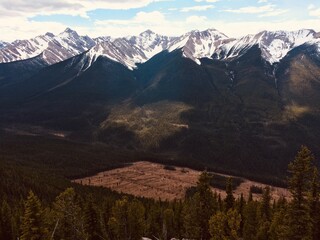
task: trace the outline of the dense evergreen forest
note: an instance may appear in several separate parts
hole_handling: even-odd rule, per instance
[[[168,202],[137,198],[115,193],[107,189],[81,186],[67,182],[57,182],[56,185],[35,184],[35,180],[43,178],[37,172],[22,176],[26,171],[18,167],[14,169],[6,168],[2,164],[1,175],[0,211],[1,215],[0,228],[0,240],[17,239],[28,240],[59,239],[70,240],[79,239],[98,240],[102,239],[119,240],[136,240],[146,237],[153,239],[193,239],[234,240],[238,239],[253,240],[274,240],[278,239],[303,240],[320,240],[320,230],[319,175],[312,152],[303,145],[294,160],[288,167],[288,186],[293,196],[289,199],[282,198],[275,202],[271,197],[269,187],[263,190],[262,199],[258,201],[253,199],[251,194],[247,200],[242,197],[235,199],[232,192],[232,179],[228,179],[226,186],[227,197],[223,199],[218,195],[210,190],[210,174],[203,172],[199,178],[196,189],[192,194],[186,196],[184,200]],[[20,186],[21,190],[17,191],[15,181],[27,183]],[[18,192],[22,195],[17,196]]]

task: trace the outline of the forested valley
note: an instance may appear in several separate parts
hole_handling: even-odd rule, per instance
[[[70,185],[66,184],[66,189],[53,198],[46,194],[46,185],[41,185],[20,186],[26,191],[19,196],[15,195],[14,190],[10,191],[10,180],[1,178],[1,207],[0,238],[4,240],[16,239],[27,240],[60,239],[70,240],[76,239],[91,240],[108,239],[112,240],[139,239],[143,237],[153,239],[211,239],[215,240],[228,239],[262,240],[291,239],[320,239],[320,230],[319,175],[315,159],[308,147],[302,146],[295,158],[288,166],[288,176],[287,181],[291,194],[289,199],[282,198],[276,201],[272,199],[269,187],[264,188],[261,201],[253,199],[251,193],[248,199],[242,197],[235,199],[232,192],[232,178],[228,179],[226,190],[227,196],[224,200],[217,194],[210,191],[210,175],[205,171],[200,175],[195,191],[186,195],[185,199],[171,202],[139,198],[113,192],[107,189],[81,186],[76,184]]]

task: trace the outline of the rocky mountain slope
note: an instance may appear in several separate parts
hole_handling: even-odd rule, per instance
[[[125,149],[133,153],[137,152],[180,163],[187,161],[195,166],[204,165],[216,170],[256,177],[271,176],[283,176],[290,161],[301,144],[307,144],[315,154],[320,154],[319,141],[320,143],[320,59],[318,34],[311,30],[304,30],[293,32],[263,32],[238,39],[230,39],[218,31],[212,29],[203,32],[193,31],[178,38],[169,38],[147,31],[138,36],[114,39],[106,37],[92,40],[96,42],[92,48],[66,60],[53,64],[47,63],[44,56],[47,49],[35,57],[30,59],[0,64],[0,126],[28,129],[42,128],[52,132],[61,132],[66,139],[94,143],[101,143],[117,148]],[[84,48],[73,47],[74,51],[82,51],[89,46],[80,41]],[[62,35],[76,36],[74,32],[68,31]]]
[[[270,64],[278,63],[291,50],[304,44],[316,44],[320,46],[320,41],[319,34],[312,30],[305,29],[291,32],[285,31],[264,31],[254,35],[248,35],[238,39],[229,38],[224,34],[215,29],[210,29],[203,31],[194,30],[178,37],[169,37],[160,35],[148,30],[137,36],[130,36],[121,38],[99,37],[93,39],[87,36],[80,36],[68,27],[65,31],[56,36],[50,33],[27,40],[18,40],[11,43],[0,43],[0,62],[4,63],[31,58],[41,54],[46,63],[51,64],[59,62],[84,52],[90,49],[91,55],[97,57],[102,55],[121,63],[131,69],[135,68],[138,64],[145,62],[160,52],[166,50],[171,51],[181,48],[183,52],[183,56],[191,59],[200,65],[200,58],[213,58],[227,61],[241,56],[249,49],[257,44],[261,50],[263,58]]]

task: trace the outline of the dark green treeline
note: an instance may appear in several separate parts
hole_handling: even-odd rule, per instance
[[[51,202],[41,200],[31,190],[26,200],[13,204],[7,199],[3,198],[0,208],[1,217],[0,226],[0,239],[9,240],[18,238],[22,240],[62,239],[67,240],[81,239],[86,240],[137,240],[146,237],[165,240],[173,238],[179,239],[226,240],[234,240],[238,239],[251,240],[320,240],[319,176],[314,157],[307,147],[302,146],[295,159],[288,167],[288,185],[292,195],[290,199],[281,198],[277,202],[271,198],[271,189],[267,187],[263,190],[262,199],[258,201],[252,199],[252,195],[247,199],[241,198],[235,199],[232,193],[232,179],[228,180],[226,190],[227,195],[225,199],[210,190],[210,174],[203,172],[198,181],[196,191],[182,201],[165,202],[134,198],[130,196],[110,195],[95,195],[91,193],[83,193],[72,188],[68,188],[62,192]]]

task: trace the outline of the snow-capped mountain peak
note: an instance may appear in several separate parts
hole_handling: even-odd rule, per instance
[[[226,43],[221,45],[214,54],[215,58],[223,60],[232,59],[239,57],[245,53],[249,49],[254,45],[258,45],[261,50],[262,54],[262,58],[271,64],[281,61],[287,54],[290,51],[294,48],[309,42],[315,39],[316,34],[313,30],[305,29],[295,31],[263,31],[257,34],[253,35],[248,35],[238,39],[231,40]]]
[[[7,62],[25,59],[40,55],[49,65],[77,55],[90,49],[88,53],[92,63],[100,55],[105,56],[126,66],[131,69],[135,68],[136,64],[145,62],[158,53],[165,50],[172,51],[178,49],[182,50],[183,56],[192,60],[199,64],[201,58],[213,58],[224,61],[228,61],[240,57],[256,44],[261,50],[261,57],[271,64],[276,63],[286,56],[289,51],[303,44],[317,44],[320,53],[320,34],[310,29],[304,29],[296,31],[263,31],[257,34],[247,35],[240,38],[230,38],[216,29],[212,28],[202,31],[194,30],[184,34],[179,37],[170,37],[161,35],[149,30],[143,32],[136,36],[131,36],[119,38],[114,38],[107,36],[98,37],[93,39],[87,36],[81,36],[75,31],[67,27],[65,30],[56,36],[51,33],[47,33],[28,40],[17,40],[11,43],[12,44],[0,42],[0,62]]]
[[[226,35],[220,32],[215,29],[209,29],[204,31],[194,30],[183,35],[179,38],[170,43],[169,52],[182,47],[183,55],[184,56],[191,59],[200,64],[199,59],[206,57],[211,58],[211,57],[218,47],[222,44],[224,39],[225,40],[229,38]]]
[[[160,35],[150,30],[146,30],[138,35],[139,36],[130,36],[126,38],[129,42],[129,43],[134,45],[138,47],[141,51],[143,51],[146,58],[148,59],[160,52],[167,49],[171,38],[166,36]]]
[[[6,47],[9,43],[2,41],[0,41],[0,49]]]
[[[264,31],[261,38],[259,42],[259,46],[262,52],[262,57],[266,60],[272,64],[273,63],[279,62],[282,58],[286,56],[288,52],[294,48],[306,43],[314,39],[315,31],[306,29],[301,30],[288,32],[286,31],[278,31],[272,32],[268,31]]]

